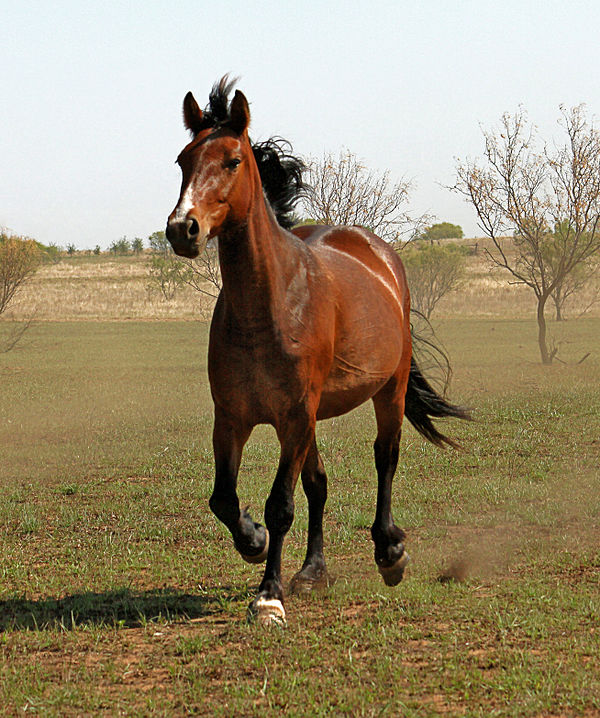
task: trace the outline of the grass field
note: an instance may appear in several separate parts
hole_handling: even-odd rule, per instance
[[[560,325],[562,365],[539,366],[531,319],[449,313],[437,328],[454,362],[452,397],[475,408],[476,422],[446,424],[447,431],[465,446],[462,452],[441,451],[427,444],[407,425],[394,498],[396,522],[407,530],[412,562],[402,585],[387,589],[375,569],[369,532],[375,503],[374,420],[368,405],[347,416],[321,424],[318,437],[331,484],[326,516],[327,557],[336,582],[328,592],[287,601],[288,628],[266,630],[245,623],[245,610],[259,582],[261,569],[244,564],[232,547],[229,535],[207,510],[213,474],[210,444],[212,410],[206,376],[206,326],[199,322],[78,321],[37,323],[16,350],[0,356],[0,703],[2,715],[205,715],[508,716],[600,716],[600,319],[592,316]],[[259,427],[246,448],[240,479],[240,498],[259,517],[274,474],[278,450],[272,430]],[[295,522],[286,542],[283,577],[289,579],[304,558],[307,502],[298,490]]]

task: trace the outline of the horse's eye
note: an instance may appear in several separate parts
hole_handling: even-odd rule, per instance
[[[241,163],[241,159],[237,158],[234,158],[229,161],[226,165],[228,169],[235,170]]]

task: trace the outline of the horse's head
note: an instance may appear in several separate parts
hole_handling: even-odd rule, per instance
[[[213,90],[211,97],[211,109],[204,112],[200,109],[191,92],[186,95],[183,106],[184,123],[193,135],[193,139],[182,151],[177,160],[182,172],[182,186],[178,202],[168,219],[166,234],[176,254],[191,258],[198,256],[203,250],[208,239],[217,235],[232,223],[243,220],[248,211],[253,183],[249,179],[255,167],[252,150],[247,133],[250,117],[248,102],[242,93],[237,90],[229,107],[227,103],[227,92],[230,87],[225,78]]]

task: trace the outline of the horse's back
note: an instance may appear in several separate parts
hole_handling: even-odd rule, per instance
[[[339,264],[344,268],[357,264],[361,265],[379,282],[393,288],[403,304],[408,293],[403,265],[396,252],[384,241],[368,230],[358,227],[315,225],[304,225],[294,228],[293,233],[305,242],[317,256],[323,259],[333,272]]]

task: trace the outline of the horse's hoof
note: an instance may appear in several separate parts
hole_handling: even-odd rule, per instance
[[[268,552],[269,544],[269,533],[267,529],[265,529],[266,540],[265,541],[265,545],[262,551],[258,554],[253,555],[249,555],[241,553],[243,560],[249,563],[254,564],[258,564],[262,563],[266,560]]]
[[[326,571],[323,571],[320,575],[313,577],[308,577],[299,572],[295,574],[290,583],[289,588],[290,593],[297,595],[307,595],[314,591],[324,590],[334,583]]]
[[[257,623],[262,626],[273,626],[286,627],[286,619],[285,610],[282,603],[279,599],[271,598],[267,598],[259,596],[250,604],[248,611],[248,621]]]
[[[410,559],[408,554],[405,551],[400,558],[392,565],[387,567],[385,566],[379,566],[378,569],[386,585],[390,586],[394,586],[402,581],[405,569]]]

